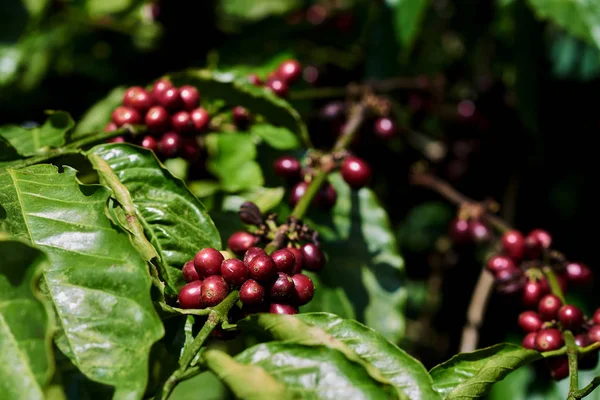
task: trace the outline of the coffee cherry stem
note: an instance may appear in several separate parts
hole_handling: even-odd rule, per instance
[[[564,294],[561,288],[555,273],[552,269],[548,267],[544,267],[543,271],[545,275],[549,285],[551,292],[561,300],[563,304],[567,304]]]
[[[585,397],[592,393],[599,385],[600,387],[600,376],[596,376],[598,377],[594,377],[592,381],[586,386],[580,390],[577,390],[577,391],[573,393],[569,393],[569,395],[568,400],[574,399],[580,399]]]
[[[570,394],[568,398],[571,398],[571,394],[572,394],[578,391],[578,348],[575,342],[573,334],[570,330],[566,330],[562,332],[567,350],[568,363],[569,369],[569,392]]]

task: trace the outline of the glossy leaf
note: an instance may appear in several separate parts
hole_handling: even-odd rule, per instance
[[[267,124],[259,123],[251,125],[250,129],[250,133],[259,137],[269,146],[279,150],[289,150],[298,148],[300,146],[300,142],[297,136],[287,128],[279,127]]]
[[[223,18],[233,18],[250,22],[254,22],[270,16],[279,16],[290,12],[302,6],[303,4],[302,0],[256,0],[249,2],[246,0],[223,0],[219,2],[220,10],[223,14]]]
[[[39,295],[37,287],[43,270],[50,267],[48,259],[44,253],[20,241],[7,239],[0,237],[0,254],[2,258],[0,265],[0,351],[2,355],[0,389],[3,400],[22,399],[35,400],[44,398],[43,390],[50,380],[53,371],[52,336],[54,328],[52,310]]]
[[[83,116],[78,122],[72,135],[72,139],[77,139],[86,136],[91,133],[102,131],[111,119],[111,114],[115,108],[122,104],[123,97],[126,87],[120,86],[115,88],[104,98],[93,105]]]
[[[263,115],[270,123],[284,127],[295,133],[306,144],[310,143],[306,126],[298,113],[287,101],[276,96],[269,89],[254,86],[248,82],[245,76],[239,76],[232,72],[223,72],[195,69],[192,69],[170,75],[170,77],[176,85],[189,84],[196,85],[203,97],[225,100],[228,104],[243,106],[253,113]]]
[[[209,158],[207,162],[207,169],[220,179],[220,185],[222,190],[232,192],[255,188],[263,185],[264,180],[260,166],[255,160],[256,156],[256,146],[251,137],[245,133],[222,133],[207,135],[206,142]]]
[[[43,272],[45,291],[53,303],[60,329],[56,341],[59,348],[88,378],[115,387],[115,398],[140,398],[146,387],[148,368],[148,355],[152,344],[163,336],[163,327],[153,307],[150,296],[151,283],[147,265],[133,247],[126,234],[111,223],[104,213],[110,192],[104,187],[79,185],[76,179],[76,171],[68,167],[60,174],[55,166],[43,164],[18,170],[9,169],[0,174],[0,205],[3,211],[0,218],[0,229],[16,237],[30,241],[46,252],[52,265]]]
[[[65,143],[66,135],[74,126],[74,122],[69,114],[65,112],[51,112],[48,118],[44,124],[40,126],[28,129],[16,125],[0,126],[0,136],[10,143],[21,156],[31,156],[52,148],[59,147]]]
[[[164,278],[175,291],[185,284],[180,271],[183,265],[192,258],[201,248],[208,247],[221,248],[219,233],[201,202],[191,193],[180,179],[174,177],[156,158],[153,152],[139,147],[126,144],[108,144],[94,147],[91,151],[108,163],[120,181],[128,190],[148,238],[159,254],[161,261],[166,268],[168,276]]]
[[[411,47],[420,31],[423,17],[429,5],[429,0],[385,0],[389,7],[393,9],[394,17],[394,28],[397,40],[404,46],[409,48]]]
[[[393,383],[397,388],[399,394],[407,395],[411,399],[440,399],[439,395],[432,389],[432,379],[421,363],[384,338],[381,334],[354,320],[344,319],[329,313],[302,313],[295,316],[260,314],[252,316],[248,319],[240,321],[241,326],[248,324],[257,326],[267,331],[274,339],[311,346],[318,346],[322,345],[340,351],[349,359],[363,366],[371,377],[383,383]]]
[[[406,300],[406,292],[403,286],[404,261],[397,251],[397,247],[387,214],[371,190],[365,187],[357,191],[352,191],[338,173],[331,175],[331,181],[337,192],[337,201],[331,212],[319,214],[313,218],[313,226],[319,233],[319,237],[328,260],[323,270],[318,273],[322,283],[316,290],[325,291],[343,289],[348,299],[351,299],[358,320],[377,330],[392,342],[396,342],[403,336],[405,323],[403,313]],[[309,310],[332,311],[326,308],[327,304],[316,304]]]
[[[487,394],[493,384],[501,380],[511,372],[525,365],[542,358],[540,352],[525,349],[519,346],[504,343],[468,353],[460,353],[449,360],[433,368],[430,372],[434,382],[433,388],[445,399],[477,398]]]
[[[563,1],[546,0],[529,0],[529,3],[538,17],[549,20],[559,25],[575,36],[587,41],[598,49],[600,49],[600,3],[595,0]]]
[[[372,379],[364,368],[350,360],[340,351],[323,346],[305,346],[291,343],[275,342],[271,342],[253,346],[234,357],[238,362],[259,366],[276,380],[283,383],[290,392],[302,398],[327,399],[394,399],[399,397],[395,396],[392,386],[383,384]],[[243,376],[238,376],[238,379],[245,380]]]

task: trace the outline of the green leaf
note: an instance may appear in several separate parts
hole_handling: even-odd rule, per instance
[[[600,49],[600,2],[593,0],[565,1],[547,0],[529,0],[529,3],[538,17],[543,19],[547,19],[562,27],[575,36],[587,41],[598,49]]]
[[[207,163],[207,169],[221,180],[221,189],[225,191],[233,192],[255,188],[263,185],[264,180],[260,166],[255,160],[257,153],[255,144],[250,136],[245,133],[218,133],[206,135],[206,143],[209,156]]]
[[[322,284],[316,290],[325,291],[343,289],[347,297],[352,300],[358,320],[377,330],[392,342],[398,342],[403,336],[405,323],[403,313],[406,301],[406,292],[403,286],[404,261],[397,251],[397,246],[386,211],[382,208],[373,192],[368,187],[353,192],[338,173],[331,175],[331,181],[337,192],[337,200],[333,209],[328,213],[314,216],[312,225],[319,233],[320,240],[328,259],[327,265],[319,274]],[[310,310],[333,311],[326,308],[327,304],[313,304]]]
[[[312,301],[301,307],[301,312],[320,312],[324,310],[337,315],[343,318],[352,319],[356,319],[356,316],[353,305],[342,287],[328,286],[323,283],[319,273],[316,273],[308,271],[303,271],[302,273],[310,277],[314,284],[316,289]]]
[[[50,3],[50,0],[22,0],[25,5],[28,11],[32,16],[37,17],[41,15],[43,13]]]
[[[400,246],[404,249],[408,249],[415,252],[423,252],[432,249],[439,237],[447,232],[448,224],[453,215],[453,210],[447,204],[440,202],[431,202],[421,204],[410,210],[406,218],[399,228],[398,235]]]
[[[373,330],[353,320],[348,320],[329,313],[304,313],[293,316],[266,314],[259,314],[251,316],[247,319],[240,321],[239,325],[253,324],[266,330],[274,339],[294,343],[311,346],[318,346],[322,345],[340,351],[350,360],[362,365],[367,371],[371,377],[383,383],[393,383],[397,388],[400,395],[405,394],[411,399],[437,399],[441,398],[432,389],[432,380],[423,365]]]
[[[201,393],[202,400],[234,400],[235,398],[224,384],[217,377],[212,371],[207,371],[192,378],[179,383],[169,398],[171,400],[198,400]]]
[[[1,168],[2,162],[11,161],[21,158],[17,151],[7,140],[0,136],[0,166]]]
[[[279,16],[290,12],[303,6],[303,0],[255,0],[250,2],[246,0],[221,0],[219,3],[219,11],[223,14],[222,18],[233,18],[249,22],[255,22],[270,16]]]
[[[494,383],[500,381],[511,372],[527,364],[542,358],[539,352],[525,349],[516,345],[503,343],[469,353],[460,353],[449,360],[433,368],[430,372],[434,382],[433,388],[445,399],[478,398],[488,393]]]
[[[15,125],[9,125],[0,127],[0,136],[10,143],[21,156],[32,156],[49,149],[62,146],[65,142],[66,135],[74,126],[74,122],[69,114],[65,112],[56,112],[52,111],[44,125],[28,129]]]
[[[2,258],[0,265],[0,351],[2,355],[0,390],[3,400],[20,399],[44,399],[43,390],[50,380],[54,367],[54,361],[52,351],[53,316],[51,307],[47,307],[39,293],[37,287],[43,270],[50,268],[48,258],[41,251],[21,242],[0,237],[0,254]]]
[[[237,213],[243,203],[249,201],[255,203],[263,214],[264,213],[274,208],[283,200],[285,193],[285,189],[282,187],[271,188],[259,187],[249,191],[240,193],[236,195],[227,195],[223,200],[222,211],[228,211]]]
[[[291,343],[275,342],[270,342],[253,346],[239,354],[234,359],[239,362],[257,366],[263,369],[276,380],[284,384],[288,391],[302,398],[321,399],[396,399],[393,387],[374,380],[370,376],[364,368],[348,359],[344,354],[337,350],[324,346],[305,346]],[[253,378],[238,375],[237,379],[247,383]],[[266,396],[262,398],[276,398]]]
[[[115,398],[141,398],[146,386],[148,370],[148,356],[151,346],[164,334],[162,324],[155,311],[150,296],[151,282],[147,266],[133,247],[126,234],[110,222],[105,213],[110,191],[103,187],[79,185],[76,179],[76,171],[68,167],[60,174],[55,166],[43,164],[17,170],[8,169],[0,174],[0,205],[3,211],[0,215],[0,229],[16,237],[30,241],[46,252],[52,267],[45,269],[43,277],[47,296],[53,303],[61,330],[56,338],[57,345],[79,370],[92,380],[115,387]]]
[[[93,105],[83,116],[78,122],[72,135],[72,139],[78,139],[92,133],[102,131],[111,119],[111,115],[114,109],[122,103],[123,97],[126,87],[124,86],[120,86],[115,88],[104,98]]]
[[[125,11],[131,7],[137,1],[131,0],[88,0],[85,2],[87,11],[90,16],[97,17],[109,14],[119,13]]]
[[[128,189],[147,236],[158,252],[162,263],[166,267],[168,276],[163,277],[174,290],[180,289],[185,284],[180,270],[186,262],[193,258],[198,250],[205,247],[221,248],[220,235],[201,202],[191,193],[180,179],[176,178],[160,164],[153,152],[139,147],[126,144],[108,144],[96,146],[90,151],[106,161],[124,186]]]
[[[279,150],[291,150],[300,147],[300,142],[297,136],[287,128],[274,126],[269,124],[258,123],[252,125],[250,129],[250,133],[259,137],[266,142],[269,146]]]
[[[394,21],[394,27],[396,38],[404,47],[411,48],[420,31],[423,17],[429,5],[429,0],[386,0],[387,5],[393,9]]]
[[[309,147],[310,141],[307,129],[298,112],[286,101],[273,94],[270,90],[263,87],[257,87],[249,83],[245,76],[239,76],[232,72],[222,72],[198,69],[192,69],[173,74],[169,76],[176,85],[189,84],[196,86],[204,98],[224,99],[228,104],[243,106],[253,113],[263,115],[270,123],[284,127],[293,132]]]

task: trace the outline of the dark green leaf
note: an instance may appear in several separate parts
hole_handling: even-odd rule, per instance
[[[291,343],[275,342],[270,342],[254,346],[237,355],[235,359],[241,363],[254,365],[262,368],[276,380],[283,383],[289,391],[303,398],[326,399],[395,399],[393,387],[373,380],[366,370],[359,365],[351,361],[340,351],[323,346],[305,346]],[[241,375],[237,379],[244,379]]]
[[[255,160],[257,154],[256,150],[256,146],[251,137],[245,133],[219,133],[207,135],[206,142],[209,158],[207,164],[209,171],[219,178],[222,190],[232,192],[255,188],[263,185],[264,179],[259,165]]]
[[[59,348],[90,379],[116,387],[115,398],[140,398],[146,388],[148,369],[148,355],[152,344],[163,336],[163,327],[153,307],[150,295],[151,282],[147,265],[133,247],[126,234],[111,223],[105,213],[109,192],[105,187],[79,185],[76,179],[76,171],[66,166],[62,174],[53,165],[39,165],[18,170],[9,169],[0,174],[0,205],[4,211],[0,215],[0,230],[32,242],[45,251],[50,259],[51,267],[46,269],[43,276],[46,291],[54,306],[60,328],[56,341]]]
[[[356,319],[355,311],[352,303],[348,297],[343,287],[328,286],[323,283],[319,273],[316,273],[308,271],[303,271],[303,273],[310,277],[317,289],[311,302],[301,307],[301,312],[319,312],[325,310],[328,312],[335,314],[343,318],[352,319]]]
[[[91,151],[107,162],[122,183],[128,190],[144,227],[146,235],[157,250],[163,264],[167,269],[168,277],[164,277],[172,288],[177,290],[185,284],[180,271],[183,265],[192,258],[201,248],[208,247],[221,248],[219,233],[202,204],[187,188],[181,180],[175,177],[159,163],[153,152],[139,147],[126,144],[110,144],[95,146]]]
[[[357,319],[380,332],[390,341],[396,342],[403,336],[405,323],[403,314],[406,298],[402,280],[404,263],[402,257],[398,254],[395,238],[391,231],[390,223],[386,212],[381,206],[373,192],[368,187],[353,192],[338,173],[331,175],[331,181],[337,192],[337,201],[331,212],[313,217],[313,226],[319,233],[320,240],[328,258],[327,266],[319,273],[322,284],[316,290],[325,291],[343,289],[355,308]],[[314,304],[311,310],[318,308],[322,311],[329,312],[334,311],[324,308],[328,304]]]
[[[397,40],[405,47],[409,48],[411,47],[420,31],[421,26],[424,14],[429,4],[429,0],[386,0],[386,2],[390,8],[393,8],[394,20],[394,28]]]
[[[539,352],[525,349],[519,346],[505,343],[496,345],[469,353],[460,353],[449,360],[431,369],[431,375],[434,381],[433,388],[445,399],[477,398],[486,394],[491,388],[493,384],[501,380],[511,372],[527,364],[542,358]]]
[[[9,125],[0,127],[0,136],[10,143],[21,156],[32,156],[49,149],[62,146],[65,142],[67,133],[74,127],[74,122],[69,114],[65,112],[51,112],[44,125],[28,129],[15,125]]]
[[[268,314],[258,314],[240,322],[242,326],[249,324],[256,325],[267,331],[274,339],[311,346],[318,346],[322,345],[340,351],[350,360],[361,364],[367,371],[371,377],[383,383],[393,383],[398,389],[400,394],[405,394],[411,399],[439,399],[438,394],[432,390],[432,380],[423,365],[373,330],[353,320],[348,320],[329,313],[303,313],[295,316],[287,316]]]
[[[303,0],[255,0],[250,2],[246,0],[221,0],[219,3],[222,18],[232,18],[249,22],[254,22],[270,16],[276,16],[288,13],[302,6]]]
[[[529,0],[529,3],[538,17],[549,20],[559,25],[575,36],[585,40],[600,50],[600,11],[600,2],[593,0],[567,1],[541,0]]]
[[[208,371],[178,384],[170,397],[171,400],[199,400],[201,395],[202,400],[232,400],[235,398],[224,384],[219,380],[215,374],[210,371]]]
[[[300,146],[300,142],[297,136],[287,128],[274,126],[267,124],[260,123],[258,124],[253,124],[250,129],[250,133],[259,137],[272,147],[279,150],[289,150],[298,148]]]
[[[0,235],[0,254],[2,258],[0,265],[0,351],[2,355],[0,390],[3,400],[22,399],[44,399],[43,390],[49,382],[54,369],[52,352],[53,316],[51,307],[47,307],[37,290],[38,284],[43,270],[50,268],[48,258],[41,251],[19,241],[6,239]]]
[[[106,97],[95,104],[88,110],[78,122],[72,135],[72,139],[78,139],[92,133],[102,131],[111,119],[111,115],[114,109],[122,103],[123,97],[126,87],[120,86],[121,87],[114,88]]]
[[[269,89],[254,86],[248,82],[245,76],[239,76],[232,72],[223,72],[195,69],[185,71],[173,74],[171,78],[176,85],[189,84],[196,86],[204,97],[215,99],[222,99],[232,105],[241,105],[255,114],[263,115],[270,123],[285,127],[296,134],[306,144],[310,143],[306,127],[300,116],[288,102],[276,96]]]

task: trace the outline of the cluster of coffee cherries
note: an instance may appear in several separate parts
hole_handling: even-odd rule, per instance
[[[249,74],[247,78],[249,82],[256,86],[265,87],[279,97],[285,98],[288,94],[290,86],[298,81],[303,74],[302,66],[298,60],[290,59],[282,62],[272,71],[267,76],[266,80],[264,81],[256,74]]]
[[[292,186],[288,198],[290,205],[295,206],[306,191],[312,179],[312,174],[310,169],[303,168],[301,161],[297,158],[289,155],[284,155],[275,160],[273,166],[274,172],[288,184]],[[369,184],[371,180],[372,173],[371,168],[367,162],[360,158],[352,155],[345,155],[341,161],[337,163],[342,177],[351,188],[357,190]],[[325,210],[329,209],[335,205],[337,194],[333,186],[327,181],[321,188],[313,200],[313,205]]]
[[[306,275],[301,273],[303,268],[315,270],[321,269],[325,261],[325,256],[315,244],[306,244],[300,248],[292,247],[279,249],[269,255],[261,247],[250,247],[244,253],[242,259],[224,257],[223,253],[213,248],[205,248],[199,251],[194,258],[186,263],[182,270],[184,279],[188,282],[179,292],[178,301],[180,307],[186,309],[199,309],[216,306],[224,300],[231,290],[239,290],[239,298],[243,305],[242,311],[244,315],[260,312],[268,312],[278,314],[295,314],[299,312],[299,308],[312,300],[315,288],[311,279]]]

